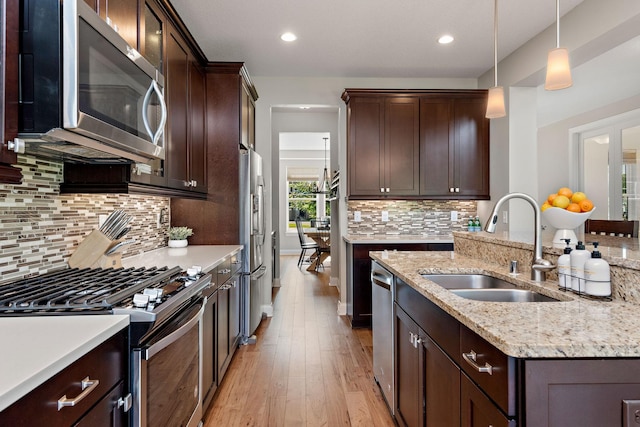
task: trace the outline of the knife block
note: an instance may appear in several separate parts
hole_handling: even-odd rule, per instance
[[[104,254],[110,248],[119,241],[113,241],[98,230],[93,230],[90,234],[86,236],[76,249],[67,262],[71,268],[117,268],[122,266],[120,253],[116,253],[109,255]]]

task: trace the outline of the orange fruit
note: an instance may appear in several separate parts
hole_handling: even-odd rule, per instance
[[[557,193],[559,195],[566,196],[570,200],[573,194],[573,191],[567,187],[563,187],[559,189]]]
[[[576,192],[572,194],[571,201],[574,203],[579,203],[583,200],[587,199],[587,197],[585,193],[581,192]]]
[[[580,208],[582,212],[588,212],[592,210],[594,206],[592,201],[588,199],[583,199],[579,204]]]
[[[580,213],[581,211],[580,205],[577,203],[570,203],[565,210],[573,212]]]
[[[543,212],[547,209],[551,207],[551,206],[548,202],[544,202],[541,206],[541,212]]]
[[[550,204],[552,204],[554,199],[559,195],[557,193],[553,193],[548,196],[547,201]]]
[[[568,207],[570,203],[570,201],[568,197],[563,195],[558,195],[558,196],[554,198],[552,202],[552,206],[557,207],[564,209]]]

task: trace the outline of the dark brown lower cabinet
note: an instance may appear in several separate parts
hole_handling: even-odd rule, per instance
[[[370,251],[396,250],[401,251],[453,251],[453,243],[363,243],[347,243],[347,312],[353,328],[370,328],[372,312],[371,285],[370,275],[372,259],[368,256]]]
[[[636,410],[640,411],[640,358],[572,359],[522,359],[508,356],[430,301],[400,279],[396,278],[395,356],[396,404],[396,418],[399,426],[524,427],[591,427],[636,426]],[[491,365],[491,374],[484,368]]]
[[[460,398],[461,404],[460,408],[461,418],[461,426],[466,427],[485,427],[489,426],[498,427],[516,427],[516,422],[507,418],[491,401],[465,374],[461,374],[460,389]]]
[[[399,425],[408,427],[419,426],[460,426],[460,369],[446,354],[402,309],[396,306],[396,354],[397,419]]]

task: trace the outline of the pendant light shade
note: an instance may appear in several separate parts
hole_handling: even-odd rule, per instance
[[[488,92],[488,100],[486,114],[486,118],[492,119],[506,116],[503,86],[496,86],[490,88]]]
[[[497,81],[497,47],[498,25],[498,1],[494,0],[494,87],[489,88],[487,108],[485,117],[491,119],[498,118],[506,116],[504,97],[504,91],[502,86],[498,86]]]
[[[565,48],[560,48],[559,35],[560,18],[559,13],[559,0],[556,0],[556,48],[549,51],[545,84],[545,90],[558,90],[570,87],[572,84],[571,70],[570,68],[568,50]]]

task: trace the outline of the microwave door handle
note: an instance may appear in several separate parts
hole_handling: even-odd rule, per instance
[[[154,145],[158,145],[159,139],[164,131],[167,115],[167,110],[163,95],[155,80],[152,80],[151,84],[148,89],[143,101],[143,112],[142,116],[144,125],[146,130],[151,137]],[[160,103],[162,116],[158,128],[155,133],[152,130],[148,120],[147,111],[150,101],[152,92],[156,92]]]

